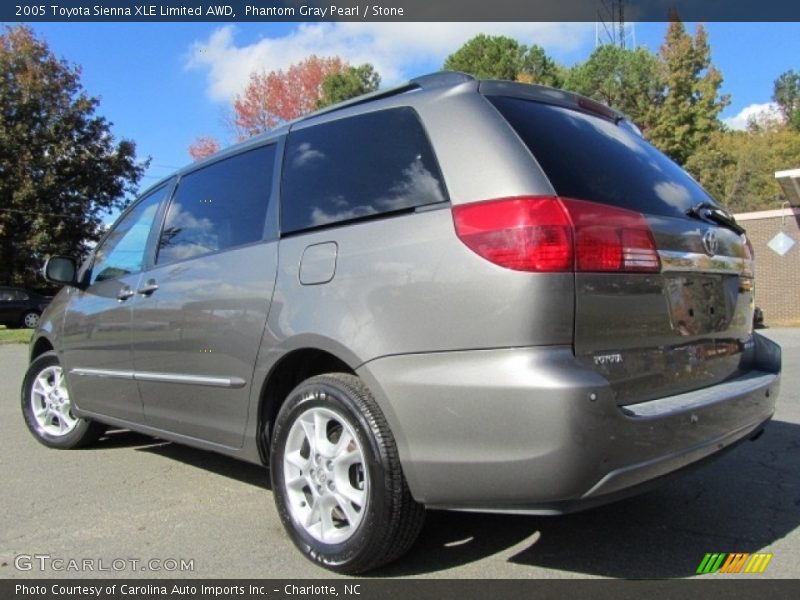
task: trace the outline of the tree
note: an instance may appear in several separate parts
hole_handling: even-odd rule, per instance
[[[714,133],[706,144],[696,151],[687,161],[686,168],[714,197],[735,212],[740,212],[779,207],[778,199],[784,199],[773,172],[793,166],[800,154],[800,133],[778,123],[772,122],[765,125],[752,125],[748,131],[723,131]]]
[[[42,284],[37,272],[47,254],[82,255],[101,234],[102,215],[110,210],[123,208],[128,201],[125,194],[133,194],[147,164],[135,162],[135,144],[125,138],[116,143],[111,132],[111,123],[96,114],[99,100],[88,95],[81,85],[79,68],[55,57],[44,41],[37,39],[31,29],[23,25],[4,28],[0,34],[0,212],[0,282],[35,287]]]
[[[444,64],[444,70],[465,72],[481,79],[492,79],[515,80],[522,69],[526,48],[517,41],[509,37],[503,36],[491,36],[480,34],[471,39],[455,52],[447,57]]]
[[[189,146],[188,151],[191,157],[196,161],[214,154],[220,150],[220,144],[216,139],[208,136],[198,136],[193,143]]]
[[[602,45],[595,50],[586,62],[574,66],[568,73],[564,82],[564,88],[595,99],[626,114],[646,133],[654,119],[654,106],[659,102],[660,86],[658,57],[643,47],[631,50],[612,45]]]
[[[443,66],[444,70],[461,71],[472,75],[480,79],[495,79],[515,81],[560,87],[566,71],[545,53],[543,48],[535,44],[529,48],[525,45],[507,36],[489,36],[485,34],[479,34],[468,41],[454,53],[448,56]]]
[[[343,72],[347,66],[339,57],[323,58],[312,56],[307,59],[289,67],[286,71],[256,72],[251,74],[249,83],[243,92],[235,97],[234,104],[234,124],[240,140],[245,139],[274,128],[279,124],[299,117],[315,109],[318,101],[323,94],[323,82],[327,76]]]
[[[704,28],[698,24],[694,38],[686,32],[684,24],[677,20],[670,23],[665,41],[660,50],[662,90],[658,102],[654,107],[655,114],[647,135],[653,143],[682,166],[693,153],[710,139],[713,133],[722,129],[719,114],[729,102],[728,96],[720,96],[719,92],[722,84],[722,75],[711,63],[709,42]]]
[[[800,74],[793,70],[789,70],[781,74],[774,83],[772,100],[777,104],[780,111],[788,124],[797,131],[800,131]]]
[[[329,74],[322,82],[322,95],[317,101],[316,108],[323,108],[358,96],[367,93],[375,91],[379,88],[381,79],[379,75],[371,64],[366,63],[357,67],[347,66],[342,71]]]
[[[518,81],[554,87],[562,87],[566,74],[566,70],[549,57],[541,46],[534,44],[524,54],[520,70],[516,77]]]
[[[242,93],[237,95],[233,103],[233,115],[230,121],[238,140],[241,141],[274,128],[282,123],[295,119],[316,109],[322,108],[378,89],[381,78],[369,62],[354,68],[337,57],[321,58],[313,55],[307,59],[291,66],[286,70],[276,70],[269,72],[253,72],[250,76],[250,81]],[[221,145],[215,138],[200,135],[187,149],[193,159],[198,160],[218,151]]]

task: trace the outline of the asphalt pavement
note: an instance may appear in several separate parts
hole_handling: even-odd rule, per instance
[[[19,392],[27,358],[26,345],[0,345],[0,578],[96,577],[329,578],[333,576],[302,558],[283,531],[276,512],[265,469],[216,455],[124,431],[113,432],[89,449],[73,451],[49,450],[32,439],[21,418]],[[372,576],[428,578],[670,578],[691,577],[707,552],[766,552],[774,555],[761,578],[798,578],[800,549],[800,329],[774,329],[761,331],[784,346],[784,375],[777,413],[760,440],[745,443],[710,464],[647,494],[581,513],[557,517],[510,516],[430,512],[417,544],[406,557]]]

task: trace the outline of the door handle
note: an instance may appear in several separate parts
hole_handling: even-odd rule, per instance
[[[127,300],[135,295],[134,291],[128,286],[126,285],[118,292],[117,298],[119,302],[123,302]]]
[[[144,296],[149,296],[153,293],[158,290],[158,286],[155,279],[151,279],[146,282],[145,286],[139,289],[138,293]]]

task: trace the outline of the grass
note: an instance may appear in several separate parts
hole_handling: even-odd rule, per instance
[[[33,331],[30,329],[9,329],[4,326],[0,326],[0,344],[23,343],[27,343],[30,341]]]

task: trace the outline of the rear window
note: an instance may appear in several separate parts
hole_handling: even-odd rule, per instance
[[[281,225],[283,234],[397,212],[447,200],[441,174],[428,139],[414,110],[404,107],[369,113],[309,127],[292,133],[288,140],[283,174]]]
[[[494,96],[488,98],[514,129],[539,163],[559,196],[598,202],[644,213],[667,216],[684,216],[686,210],[700,202],[714,201],[685,171],[638,135],[605,119],[571,109],[515,98]]]

